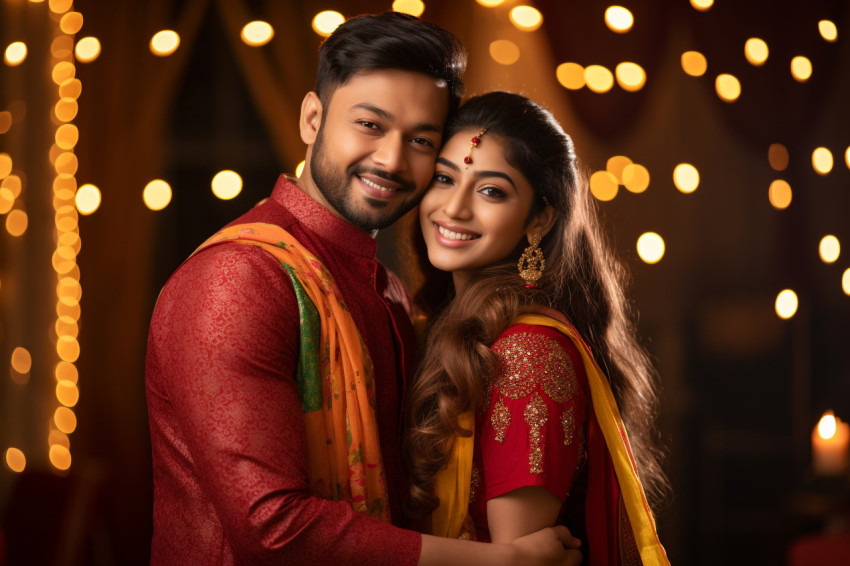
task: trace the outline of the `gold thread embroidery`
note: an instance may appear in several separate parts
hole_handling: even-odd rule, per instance
[[[477,465],[473,464],[471,471],[470,490],[470,502],[475,501],[480,487],[481,482],[481,478],[480,471]]]
[[[545,403],[539,394],[535,392],[525,409],[524,414],[525,421],[529,426],[529,442],[530,446],[529,455],[529,460],[530,472],[536,474],[541,474],[543,471],[543,462],[544,448],[542,434],[542,429],[548,418],[548,410]]]
[[[508,336],[497,340],[492,349],[500,360],[501,370],[495,385],[508,398],[519,399],[530,395],[539,380],[547,395],[557,402],[565,402],[574,396],[578,389],[575,371],[571,360],[558,342],[551,337],[530,333],[522,333]]]
[[[496,433],[495,438],[497,442],[502,443],[504,442],[504,436],[511,420],[511,415],[509,410],[502,401],[500,397],[493,409],[491,416],[491,422]]]
[[[571,406],[563,412],[561,416],[561,423],[563,428],[564,438],[564,446],[570,446],[573,442],[573,440],[576,433],[575,418],[575,406]]]

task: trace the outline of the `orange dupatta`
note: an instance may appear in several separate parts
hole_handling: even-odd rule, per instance
[[[355,510],[388,522],[390,518],[375,413],[375,396],[371,360],[355,324],[330,273],[316,257],[280,226],[261,223],[227,226],[204,242],[194,253],[210,246],[226,242],[240,243],[260,247],[278,259],[292,280],[299,306],[301,329],[300,352],[296,379],[307,431],[310,486],[316,494],[326,499],[350,501]]]

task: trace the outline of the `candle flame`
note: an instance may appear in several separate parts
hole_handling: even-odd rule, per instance
[[[819,436],[824,439],[831,439],[836,433],[837,428],[836,419],[832,411],[827,411],[821,418],[817,426]]]

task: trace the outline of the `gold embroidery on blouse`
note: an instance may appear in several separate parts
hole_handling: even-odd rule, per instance
[[[480,471],[477,465],[473,464],[471,471],[470,490],[470,502],[475,502],[481,482],[481,478]]]
[[[563,412],[561,416],[561,423],[563,427],[564,439],[564,446],[570,446],[576,433],[575,418],[575,406],[571,406]]]
[[[565,402],[577,393],[577,384],[575,370],[569,357],[557,341],[550,337],[531,333],[520,333],[501,338],[492,347],[501,363],[500,374],[495,384],[502,394],[512,399],[519,399],[530,395],[539,381],[546,394],[556,402]]]
[[[498,443],[503,443],[506,430],[510,423],[511,419],[511,415],[509,410],[502,401],[500,397],[493,409],[491,416],[491,422],[496,433],[495,438]]]
[[[530,472],[536,474],[541,474],[543,471],[543,460],[544,448],[542,434],[542,429],[548,418],[548,410],[545,403],[539,394],[535,392],[525,409],[524,416],[526,422],[529,426],[529,442],[530,446],[529,457]]]

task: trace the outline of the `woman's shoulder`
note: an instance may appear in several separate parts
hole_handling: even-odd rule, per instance
[[[508,327],[496,338],[491,349],[497,353],[506,349],[525,349],[536,352],[545,351],[559,351],[569,354],[574,353],[578,356],[578,350],[571,339],[555,328],[538,324],[522,323],[514,323]]]

